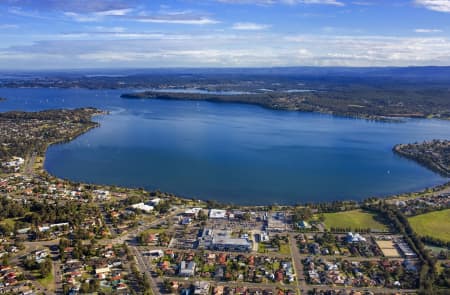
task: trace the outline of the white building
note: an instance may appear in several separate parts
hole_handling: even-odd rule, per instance
[[[355,243],[362,242],[366,242],[366,238],[365,238],[358,233],[353,234],[352,232],[349,232],[346,238],[348,243]]]
[[[182,261],[180,265],[179,275],[182,276],[187,277],[194,276],[195,272],[196,263],[194,261],[190,261],[188,264],[186,261]]]
[[[161,198],[155,198],[149,201],[149,203],[153,206],[155,206],[159,204],[162,200]]]
[[[132,208],[135,209],[141,210],[148,213],[154,210],[154,207],[152,206],[147,205],[142,202],[140,203],[139,203],[131,205]]]
[[[17,172],[24,163],[24,159],[23,158],[14,156],[11,161],[4,163],[3,164],[4,167],[13,168],[14,168],[15,172],[16,170]]]
[[[196,208],[189,208],[184,211],[184,215],[186,216],[193,217],[197,217],[199,213],[202,209],[203,208],[194,207]]]
[[[226,210],[216,209],[210,209],[209,216],[209,218],[219,219],[227,217],[226,216]]]

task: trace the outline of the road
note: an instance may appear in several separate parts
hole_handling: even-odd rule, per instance
[[[180,277],[173,277],[165,276],[161,279],[168,279],[172,281],[175,280],[181,282],[189,282],[194,283],[198,281],[204,281],[208,282],[213,286],[219,286],[217,285],[228,287],[243,287],[263,289],[270,289],[275,291],[277,288],[282,289],[294,289],[291,285],[279,283],[253,283],[249,282],[227,281],[217,281],[203,278],[201,279],[193,277],[188,278]]]
[[[301,290],[304,290],[306,287],[306,281],[305,281],[303,265],[301,261],[302,260],[300,254],[299,250],[297,246],[295,235],[294,233],[290,233],[289,236],[289,243],[290,249],[293,265],[296,275],[296,282],[298,293],[301,294]]]
[[[36,159],[37,153],[35,152],[33,152],[30,157],[27,157],[25,161],[23,170],[25,175],[30,176],[34,174],[34,167],[33,169]]]
[[[55,294],[63,294],[63,286],[61,268],[60,256],[59,251],[52,251],[52,269],[54,281],[54,288]]]
[[[137,266],[140,272],[147,277],[150,283],[150,286],[154,295],[160,294],[160,292],[158,288],[156,283],[150,273],[151,268],[146,261],[142,256],[139,250],[135,247],[131,247],[135,255]]]
[[[130,231],[123,235],[110,239],[99,241],[103,244],[122,244],[128,241],[130,241],[134,239],[140,232],[150,229],[154,226],[179,214],[184,211],[182,210],[184,209],[179,209],[170,213],[166,216],[164,218],[158,219],[144,225],[139,226],[131,231]]]

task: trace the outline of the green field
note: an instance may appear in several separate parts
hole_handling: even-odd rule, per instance
[[[38,279],[39,283],[43,285],[45,287],[52,290],[54,289],[54,279],[53,274],[51,271],[50,274],[47,276],[43,278]]]
[[[415,232],[420,236],[430,236],[450,243],[450,209],[445,210],[437,211],[419,215],[409,218],[408,219]]]
[[[364,229],[368,228],[378,230],[387,230],[387,227],[383,224],[374,219],[375,214],[370,213],[359,210],[352,210],[350,211],[341,212],[333,213],[324,213],[325,221],[325,226],[328,230],[332,227],[339,228],[346,228],[350,227],[352,230],[357,229]]]

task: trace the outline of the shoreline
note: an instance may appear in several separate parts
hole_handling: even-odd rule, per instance
[[[409,145],[407,144],[396,144],[393,148],[392,150],[397,154],[400,156],[413,161],[434,172],[437,173],[446,178],[450,178],[450,171],[441,165],[435,162],[436,161],[427,160],[422,157],[417,153],[415,154],[409,151],[403,149]]]
[[[229,206],[242,208],[251,207],[264,207],[276,205],[282,207],[289,207],[304,206],[308,204],[315,204],[315,205],[335,202],[363,204],[367,199],[380,200],[390,200],[416,194],[423,194],[429,191],[434,191],[443,190],[450,187],[450,177],[443,175],[446,179],[444,183],[415,190],[396,193],[389,193],[384,196],[368,196],[359,200],[347,199],[328,201],[321,201],[312,203],[310,202],[298,202],[291,204],[279,204],[275,203],[250,205],[229,203],[212,199],[205,199],[180,195],[169,191],[163,193],[175,195],[178,198],[188,200],[199,200],[203,202],[214,202],[222,206]],[[101,127],[99,123],[92,120],[96,116],[109,114],[109,112],[104,110],[99,110],[99,112],[91,115],[91,122],[96,125],[88,126],[70,139],[57,141],[48,144],[42,156],[42,163],[36,168],[58,180],[73,182],[79,182],[85,184],[109,187],[113,186],[125,189],[130,189],[132,190],[140,188],[138,187],[133,187],[114,184],[101,184],[93,182],[80,181],[76,181],[69,179],[61,178],[48,172],[44,166],[46,158],[46,154],[48,149],[51,145],[62,144],[69,142],[86,133],[95,128]],[[425,165],[423,165],[427,169],[439,174],[438,172]],[[421,166],[422,164],[414,159],[408,158]],[[151,192],[155,190],[148,189],[144,187],[146,191]],[[403,144],[398,144],[393,147],[393,151],[398,146]]]
[[[65,178],[61,178],[52,174],[45,169],[46,154],[50,145],[63,144],[69,142],[86,133],[92,129],[99,127],[100,123],[93,121],[96,116],[107,115],[109,111],[92,108],[85,108],[88,109],[94,109],[93,113],[89,114],[88,121],[85,122],[86,126],[68,138],[62,138],[45,143],[45,148],[42,154],[38,154],[42,162],[37,165],[33,172],[40,171],[44,172],[48,175],[60,180],[72,182],[78,182],[91,185],[106,186],[115,186],[127,189],[133,189],[142,188],[142,186],[129,186],[111,183],[106,183],[104,184],[86,181],[87,180],[73,180]],[[341,199],[322,201],[313,202],[313,204],[321,204],[335,202],[351,202],[360,204],[369,199],[376,199],[380,200],[393,198],[404,195],[408,195],[426,191],[432,189],[436,189],[450,184],[449,178],[445,175],[440,175],[444,177],[443,182],[438,184],[405,191],[387,193],[383,195],[364,196],[356,199]],[[222,205],[243,207],[252,206],[249,204],[242,204],[228,203],[208,198],[185,196],[181,193],[173,193],[167,190],[166,193],[175,195],[181,199],[200,200],[207,202],[216,202]],[[277,205],[290,207],[300,205],[310,204],[312,201],[295,201],[281,204],[274,202],[265,204],[258,204],[258,206],[266,206]],[[148,192],[159,191],[154,189],[146,187],[143,188]],[[436,171],[425,165],[425,168],[436,173]],[[397,144],[392,148],[394,153],[396,147],[403,144]],[[419,161],[412,159],[417,164],[422,165]],[[23,112],[26,113],[40,113],[38,112]]]
[[[402,113],[386,110],[380,114],[371,114],[369,106],[360,106],[368,112],[353,112],[351,105],[347,105],[348,109],[344,110],[340,110],[320,100],[325,98],[307,97],[284,97],[280,92],[227,95],[221,94],[189,93],[177,92],[141,91],[120,94],[120,97],[124,99],[151,99],[170,100],[193,101],[205,101],[217,103],[233,103],[255,105],[272,110],[279,110],[299,112],[306,112],[323,114],[327,114],[338,117],[343,117],[360,119],[372,121],[398,123],[404,121],[401,119],[433,119],[450,120],[450,117],[434,113]]]
[[[243,101],[238,100],[234,101],[223,100],[214,98],[201,98],[175,97],[165,94],[157,95],[153,97],[142,97],[134,96],[131,94],[124,93],[120,97],[124,99],[139,100],[147,100],[188,101],[194,101],[201,102],[203,101],[212,103],[227,104],[241,104],[261,107],[268,110],[276,111],[297,112],[321,114],[333,116],[339,118],[357,119],[377,122],[392,123],[404,123],[403,119],[433,119],[450,120],[450,118],[444,118],[431,116],[415,116],[401,115],[395,116],[356,114],[340,113],[329,110],[311,110],[296,108],[290,108],[268,105],[261,102]],[[230,97],[231,95],[226,95]]]
[[[405,119],[435,119],[439,120],[450,121],[450,116],[446,117],[443,117],[438,114],[402,114],[398,113],[394,114],[378,115],[374,115],[359,113],[354,114],[346,112],[339,112],[331,110],[323,109],[316,105],[310,104],[309,107],[317,109],[295,108],[285,107],[277,105],[266,104],[262,102],[244,101],[231,101],[212,98],[210,97],[213,96],[228,98],[241,95],[219,95],[221,94],[206,95],[207,98],[174,97],[169,95],[173,93],[154,92],[159,95],[152,97],[141,97],[137,95],[147,92],[143,90],[142,92],[128,93],[122,93],[119,98],[128,99],[150,99],[169,100],[192,101],[204,101],[214,103],[230,103],[243,104],[257,106],[270,110],[277,111],[299,112],[321,114],[333,116],[339,118],[357,119],[377,122],[392,123],[403,123]],[[53,89],[83,89],[92,91],[105,90],[116,90],[118,91],[124,89],[133,90],[142,90],[146,88],[130,88],[126,87],[122,88],[94,88],[72,87],[18,87],[14,88],[8,87],[0,87],[0,89],[40,89],[44,88]],[[251,94],[243,94],[242,96],[248,95],[262,97],[260,96],[266,95],[270,96],[271,93],[253,93]],[[188,93],[175,93],[175,95],[193,95]],[[5,98],[0,96],[0,102],[8,100]],[[205,94],[200,94],[200,96],[205,96]]]

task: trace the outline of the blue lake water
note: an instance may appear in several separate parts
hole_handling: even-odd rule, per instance
[[[215,200],[238,204],[287,204],[347,199],[358,199],[416,190],[443,183],[448,180],[409,160],[399,157],[392,152],[392,145],[438,138],[450,138],[450,121],[409,119],[404,123],[386,123],[299,112],[274,111],[251,105],[188,101],[144,100],[121,99],[119,95],[130,90],[38,89],[0,89],[0,96],[9,99],[0,103],[0,111],[17,110],[33,111],[56,108],[70,108],[92,106],[111,111],[110,115],[95,117],[101,126],[79,137],[70,143],[50,146],[44,167],[53,175],[77,181],[158,189],[188,197]]]

